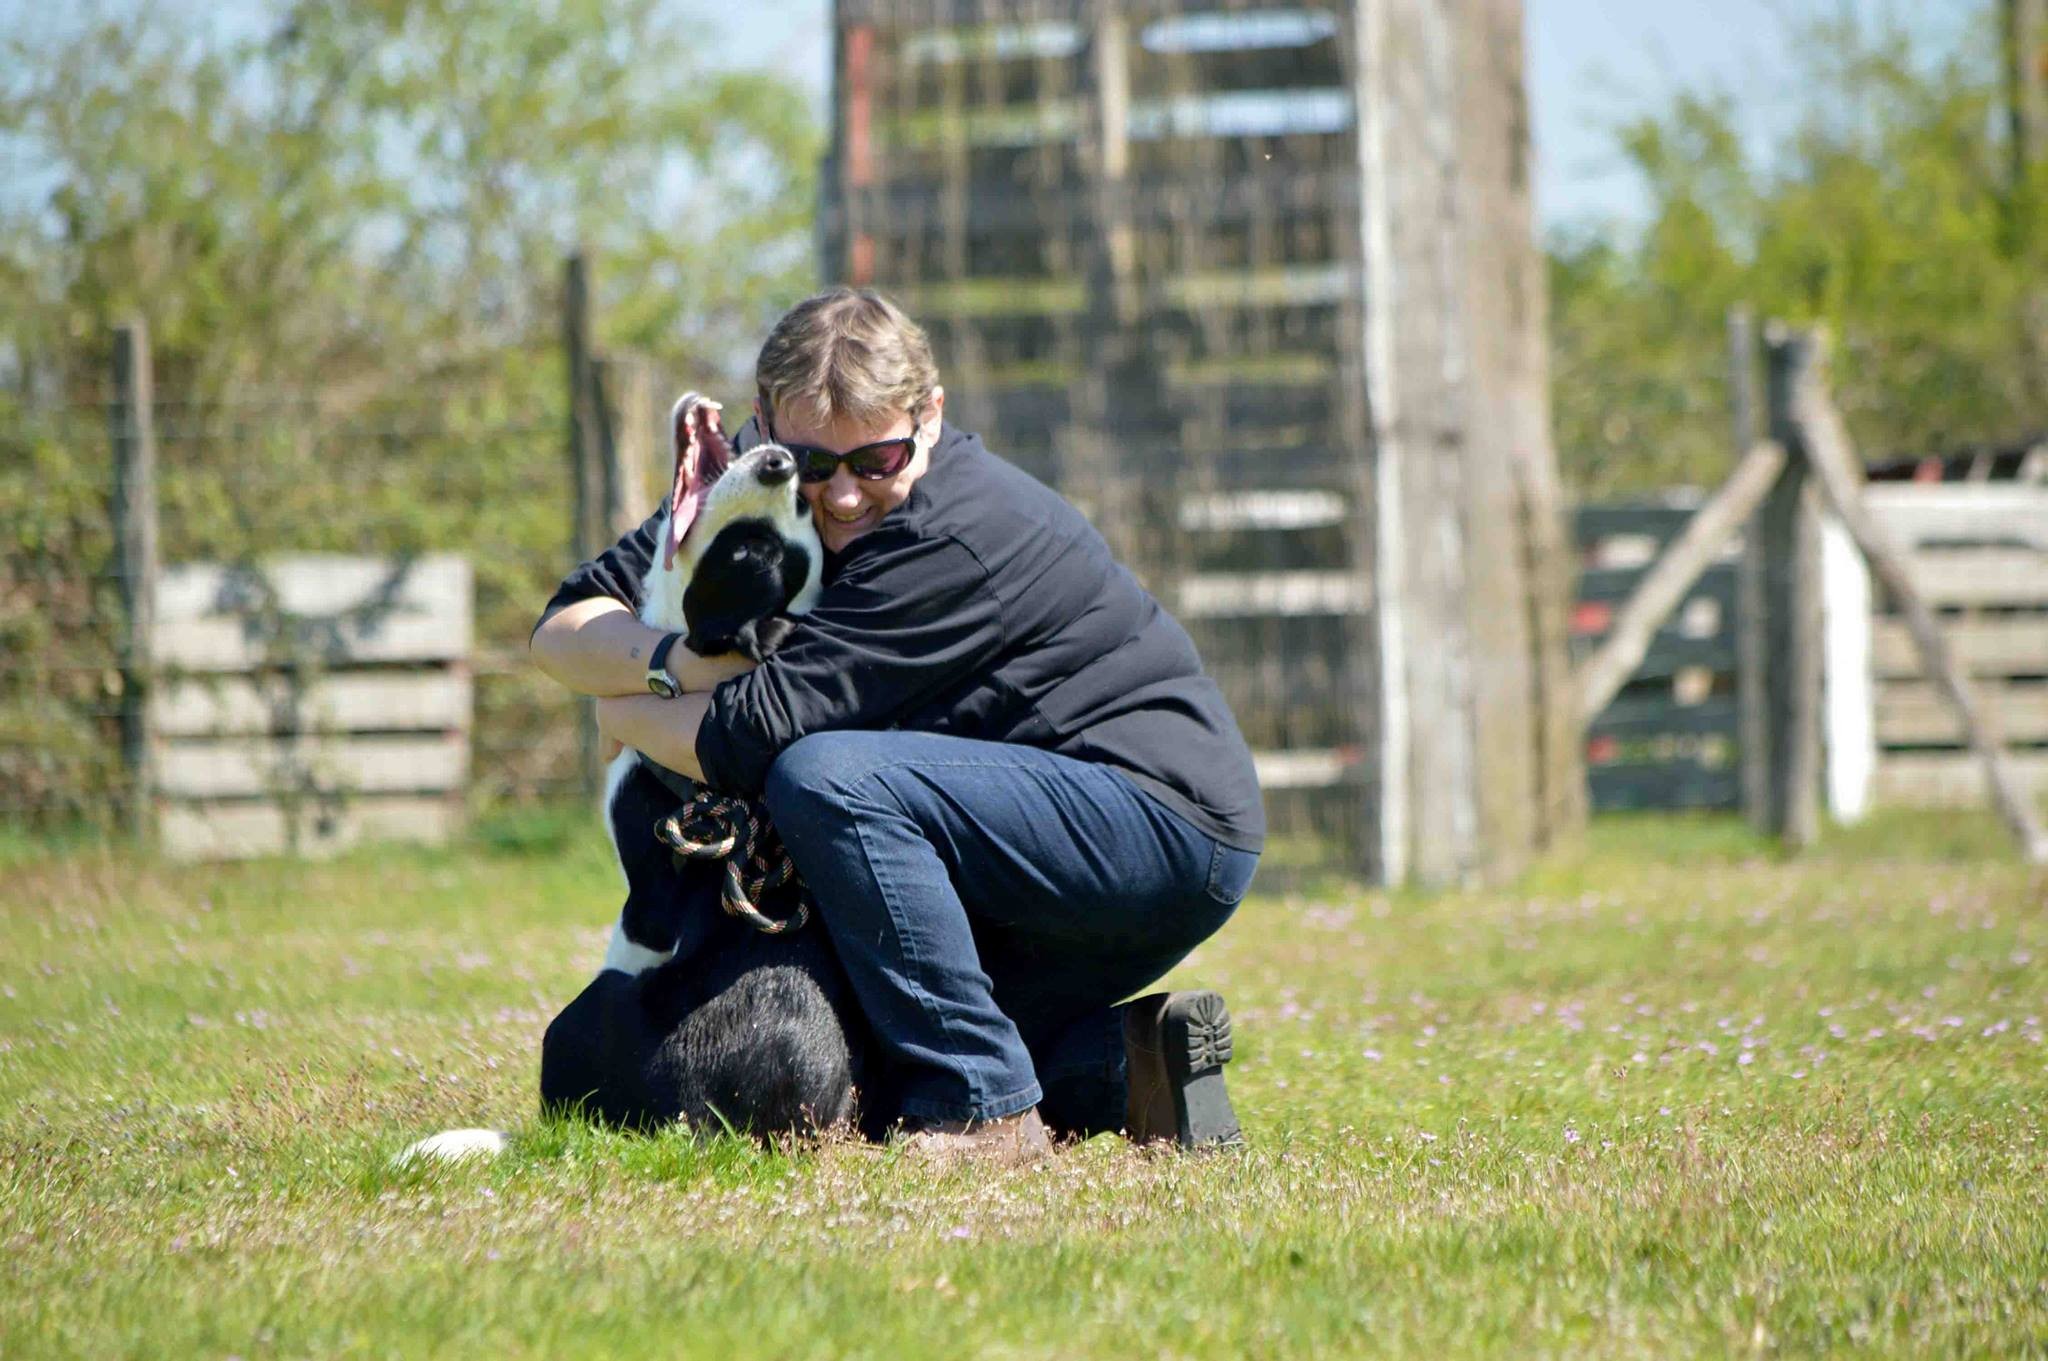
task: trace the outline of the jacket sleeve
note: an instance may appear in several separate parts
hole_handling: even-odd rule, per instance
[[[637,614],[641,604],[641,586],[652,560],[656,534],[662,513],[659,509],[647,521],[625,535],[597,557],[576,567],[562,582],[534,626],[534,631],[557,611],[572,603],[602,596],[612,597]]]
[[[721,791],[757,798],[776,755],[803,736],[821,731],[879,728],[977,671],[999,652],[1004,641],[1000,609],[981,563],[951,537],[881,544],[842,571],[778,650],[755,670],[717,686],[697,737],[696,750],[708,784]]]

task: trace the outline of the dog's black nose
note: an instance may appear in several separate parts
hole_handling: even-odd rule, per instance
[[[757,477],[760,483],[767,486],[773,486],[785,483],[795,476],[796,468],[793,458],[785,451],[779,448],[772,448],[764,452],[757,469]]]

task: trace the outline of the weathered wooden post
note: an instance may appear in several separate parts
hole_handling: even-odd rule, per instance
[[[580,251],[565,260],[563,288],[563,334],[568,403],[567,453],[571,484],[571,556],[578,563],[592,557],[604,544],[602,523],[605,501],[601,406],[590,341],[590,310],[586,261]],[[579,699],[579,769],[586,794],[595,797],[602,786],[602,761],[593,700]]]
[[[1774,322],[1766,330],[1770,435],[1787,450],[1785,465],[1755,518],[1761,558],[1761,609],[1741,627],[1759,631],[1748,645],[1759,657],[1767,773],[1762,810],[1762,827],[1795,848],[1812,844],[1819,834],[1821,623],[1819,500],[1792,407],[1796,375],[1811,361],[1803,351],[1811,340]]]
[[[1754,827],[1764,828],[1768,822],[1770,768],[1764,644],[1761,622],[1764,605],[1764,562],[1761,517],[1752,513],[1741,526],[1742,545],[1737,567],[1735,600],[1737,739],[1743,813]],[[1739,460],[1760,438],[1760,406],[1756,389],[1758,352],[1755,317],[1747,303],[1731,308],[1727,316],[1730,412],[1735,453]]]
[[[836,0],[839,109],[826,176],[825,273],[895,291],[934,329],[955,407],[1005,453],[1025,454],[1089,509],[1191,630],[1252,741],[1276,829],[1345,830],[1344,851],[1373,879],[1437,884],[1507,876],[1583,822],[1583,749],[1565,643],[1572,564],[1549,429],[1544,274],[1532,223],[1521,0],[1389,0],[1302,9],[1182,2],[1055,7],[997,35],[979,11],[898,0]]]
[[[1981,767],[1992,802],[2030,864],[2048,864],[2048,837],[2029,792],[2017,781],[2005,755],[1993,711],[1983,706],[1950,649],[1946,637],[1909,571],[1906,557],[1883,534],[1863,503],[1861,470],[1851,447],[1846,427],[1828,392],[1826,336],[1818,330],[1793,333],[1773,349],[1774,411],[1780,408],[1778,386],[1782,362],[1782,409],[1789,429],[1796,433],[1813,481],[1902,615],[1926,671],[1950,707]]]
[[[124,810],[129,835],[144,843],[152,840],[155,778],[149,719],[154,604],[159,570],[153,410],[153,370],[146,322],[137,318],[114,330],[112,360],[113,398],[109,410],[113,463],[111,519],[114,531],[117,578],[124,611],[119,656],[121,676],[120,715],[123,760],[129,781]]]
[[[597,384],[597,408],[602,424],[602,542],[609,542],[635,529],[650,512],[650,470],[661,441],[651,367],[642,357],[605,355],[593,363]]]
[[[1359,499],[1370,511],[1375,653],[1366,666],[1378,758],[1365,821],[1378,829],[1370,867],[1378,878],[1439,883],[1504,876],[1577,823],[1583,795],[1557,789],[1560,778],[1583,784],[1578,740],[1573,692],[1565,679],[1561,588],[1569,573],[1550,443],[1543,342],[1545,300],[1530,213],[1521,5],[1395,0],[1358,7],[1357,131],[1360,190],[1364,391],[1368,415]]]

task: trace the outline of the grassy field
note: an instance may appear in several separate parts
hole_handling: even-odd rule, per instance
[[[858,1148],[769,1152],[732,1140],[626,1139],[533,1119],[539,1032],[595,965],[616,894],[600,838],[548,824],[500,825],[461,851],[183,870],[0,845],[0,1357],[443,1355],[536,1356],[1104,1356],[2010,1354],[2048,1349],[2048,880],[2011,860],[1986,820],[1889,818],[1786,864],[1727,821],[1618,820],[1512,889],[1420,899],[1313,883],[1257,896],[1179,975],[1226,991],[1239,1024],[1232,1086],[1252,1144],[1241,1156],[1143,1156],[1104,1136],[1033,1172],[933,1174]],[[467,1123],[514,1129],[515,1151],[494,1164],[434,1173],[393,1173],[388,1158],[413,1137]]]

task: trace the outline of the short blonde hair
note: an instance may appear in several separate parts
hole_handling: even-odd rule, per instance
[[[797,303],[778,321],[760,350],[755,375],[763,407],[772,419],[778,412],[821,427],[844,417],[860,424],[880,423],[908,411],[917,419],[939,382],[927,334],[892,302],[875,291],[839,286]]]

